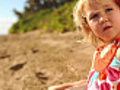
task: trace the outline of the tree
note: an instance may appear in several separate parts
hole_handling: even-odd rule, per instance
[[[57,8],[65,3],[66,3],[70,1],[74,1],[72,0],[27,0],[26,5],[28,5],[24,7],[24,12],[22,13],[18,12],[20,11],[14,10],[14,11],[16,15],[20,18],[33,14],[41,10],[48,9],[53,9],[53,10]]]
[[[14,12],[18,17],[18,18],[22,18],[23,16],[23,14],[15,9],[13,10]]]

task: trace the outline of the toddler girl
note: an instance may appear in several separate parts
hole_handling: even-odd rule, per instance
[[[118,0],[79,0],[76,6],[75,6],[73,14],[74,14],[74,20],[77,26],[81,28],[84,32],[86,37],[86,40],[91,41],[92,43],[96,48],[93,59],[92,66],[89,77],[87,82],[86,89],[87,90],[120,90],[120,47],[119,49],[120,45],[120,1]],[[71,89],[68,87],[72,87],[72,90],[83,90],[82,88],[76,89],[73,88],[73,87],[78,85],[79,86],[81,85],[81,81],[80,83],[65,84],[61,86],[56,86],[55,88],[51,88],[51,90],[60,90]]]

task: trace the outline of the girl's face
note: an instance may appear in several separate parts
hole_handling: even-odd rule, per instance
[[[84,13],[86,17],[87,22],[89,27],[95,35],[102,39],[102,40],[106,42],[110,42],[115,39],[115,38],[120,37],[120,9],[118,5],[116,4],[111,0],[101,0],[101,2],[99,3],[95,1],[91,2],[89,2],[85,3],[84,8],[84,12],[86,13]]]

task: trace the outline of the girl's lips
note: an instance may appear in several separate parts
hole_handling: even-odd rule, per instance
[[[105,31],[113,27],[111,26],[105,26],[103,31]]]

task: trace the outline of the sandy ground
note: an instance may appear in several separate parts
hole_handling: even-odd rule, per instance
[[[82,40],[84,34],[76,32],[72,32],[61,34],[51,34],[49,33],[41,35],[40,35],[37,30],[36,32],[32,32],[21,35],[15,34],[17,35],[13,35],[1,36],[0,39],[0,86],[1,90],[47,90],[48,86],[55,85],[70,82],[86,79],[90,69],[92,57],[92,55],[94,51],[94,47],[87,43],[83,42],[78,42],[78,40]]]

